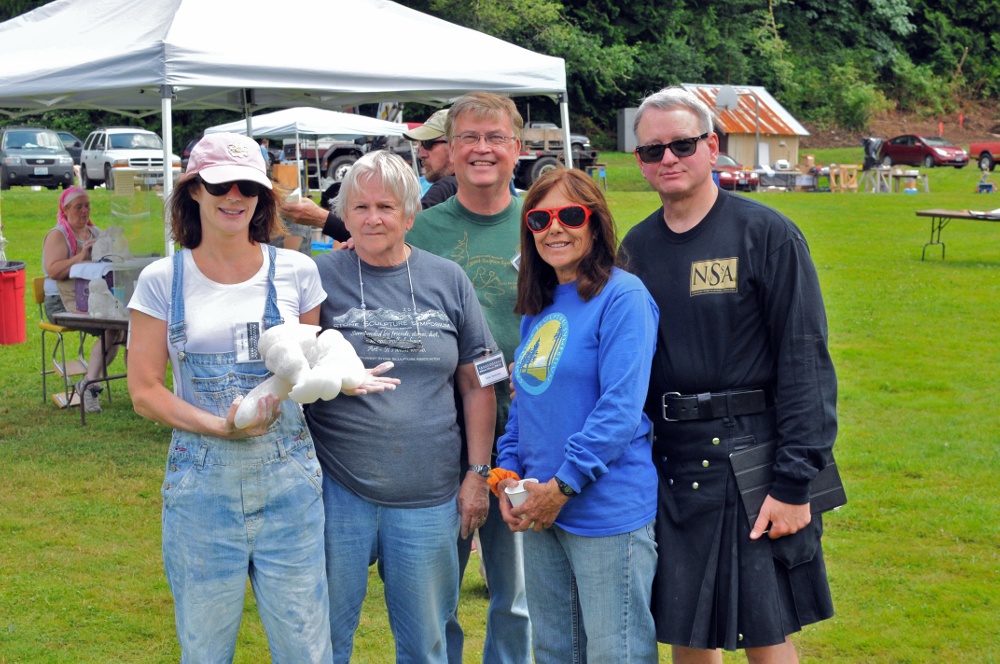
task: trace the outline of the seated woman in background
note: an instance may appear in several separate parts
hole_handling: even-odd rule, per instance
[[[524,567],[535,663],[568,662],[573,656],[592,663],[657,662],[657,648],[650,602],[657,557],[654,530],[657,476],[651,458],[650,422],[643,412],[657,332],[658,308],[639,279],[615,267],[616,229],[604,197],[595,182],[580,170],[556,169],[541,176],[527,192],[522,210],[521,263],[515,312],[522,315],[521,342],[515,353],[512,379],[515,390],[505,434],[498,441],[497,467],[490,473],[505,521],[514,532],[524,530]],[[527,484],[528,499],[516,508],[502,490],[516,485],[518,477],[535,478],[539,483]]]
[[[83,189],[73,186],[65,189],[60,197],[56,226],[48,232],[44,239],[42,260],[45,279],[44,286],[46,298],[44,305],[46,316],[50,321],[53,314],[76,309],[75,294],[68,307],[59,290],[67,293],[67,300],[75,287],[69,276],[72,265],[91,260],[92,248],[101,231],[90,220],[90,202],[88,194]],[[91,382],[88,389],[82,389],[85,382],[95,381],[101,377],[105,364],[110,365],[117,355],[122,338],[120,333],[95,329],[84,329],[87,333],[96,336],[104,335],[105,354],[102,361],[100,343],[95,343],[91,350],[86,377],[77,383],[77,390],[83,402],[82,407],[89,413],[101,413],[99,394],[105,388],[102,382]],[[62,290],[58,282],[63,282]]]
[[[421,208],[419,184],[412,169],[398,156],[379,150],[360,157],[344,180],[335,205],[355,242],[354,250],[335,251],[315,258],[326,297],[319,311],[320,326],[340,330],[366,364],[392,361],[402,385],[393,393],[312,403],[305,412],[323,471],[323,497],[326,514],[326,556],[334,662],[349,662],[368,584],[368,567],[377,560],[384,583],[384,594],[398,662],[446,663],[445,624],[457,607],[459,597],[457,536],[467,537],[484,522],[488,509],[487,480],[474,472],[461,475],[459,416],[466,425],[469,464],[487,465],[490,461],[496,409],[494,388],[480,385],[473,361],[497,350],[471,282],[459,265],[406,244],[404,238]],[[456,408],[455,388],[462,399]]]

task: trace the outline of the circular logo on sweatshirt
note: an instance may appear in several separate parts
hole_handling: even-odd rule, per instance
[[[554,377],[556,368],[561,357],[568,332],[568,321],[564,315],[559,313],[553,313],[546,316],[535,325],[528,341],[524,346],[515,366],[515,375],[520,389],[524,389],[527,393],[535,395],[543,393],[551,383]]]

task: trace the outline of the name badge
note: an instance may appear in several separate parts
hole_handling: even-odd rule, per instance
[[[235,323],[233,327],[234,345],[237,363],[260,361],[262,357],[258,347],[259,339],[261,332],[259,322]]]
[[[502,351],[499,351],[474,362],[474,365],[481,387],[489,386],[508,378],[509,375]]]

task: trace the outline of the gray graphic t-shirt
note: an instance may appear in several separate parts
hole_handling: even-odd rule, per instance
[[[399,507],[426,507],[439,505],[455,497],[459,484],[460,441],[454,392],[454,375],[459,365],[469,363],[496,348],[470,279],[456,263],[413,248],[407,264],[381,268],[360,262],[355,251],[336,251],[316,258],[322,282],[328,296],[321,309],[321,326],[338,329],[355,349],[367,368],[388,360],[396,364],[390,374],[402,381],[395,391],[357,397],[341,396],[330,402],[319,401],[307,408],[307,419],[323,470],[352,492],[374,503]]]

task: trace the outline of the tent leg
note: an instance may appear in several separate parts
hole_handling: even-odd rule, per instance
[[[570,129],[567,97],[565,93],[561,93],[558,95],[560,110],[561,123],[563,134],[563,145],[565,164],[567,168],[573,168],[572,149],[570,138]]]
[[[161,95],[161,104],[163,144],[163,200],[164,204],[163,215],[164,228],[165,256],[172,256],[174,252],[174,245],[169,214],[169,202],[173,188],[172,161],[172,108],[173,88],[169,85],[164,85],[160,87]]]

